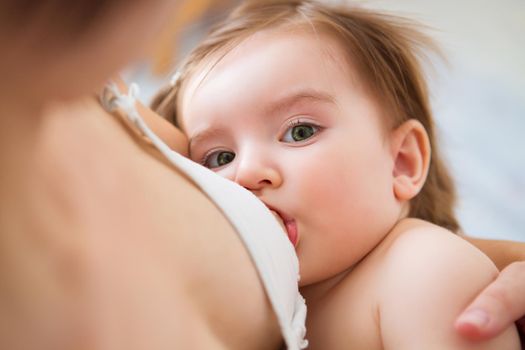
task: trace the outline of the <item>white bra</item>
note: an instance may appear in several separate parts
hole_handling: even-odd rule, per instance
[[[137,110],[135,104],[138,88],[137,84],[131,84],[127,95],[121,93],[115,84],[109,82],[101,98],[102,105],[109,112],[113,112],[117,108],[123,111],[128,119],[135,125],[172,164],[194,181],[197,186],[220,208],[225,216],[235,228],[251,257],[255,265],[278,320],[285,343],[289,350],[304,349],[308,343],[305,339],[306,304],[298,289],[299,265],[295,251],[286,234],[266,206],[249,191],[233,182],[219,176],[210,170],[180,155],[172,150],[152,132],[143,120]]]

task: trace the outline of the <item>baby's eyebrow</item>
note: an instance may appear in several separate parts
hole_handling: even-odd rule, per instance
[[[305,101],[314,103],[318,102],[325,103],[336,104],[335,98],[330,94],[312,89],[303,89],[288,94],[272,103],[264,110],[267,115],[273,115],[290,109],[295,105]]]
[[[222,128],[216,127],[210,127],[198,132],[189,138],[189,149],[191,153],[192,145],[194,148],[194,145],[199,143],[205,140],[206,139],[218,136],[224,135],[224,131]]]
[[[289,93],[280,98],[277,99],[264,108],[265,115],[275,115],[288,110],[300,103],[306,102],[315,103],[325,103],[336,104],[335,98],[330,94],[313,89],[306,88],[304,89],[296,90]],[[225,131],[222,127],[213,126],[200,131],[199,131],[189,138],[189,148],[190,152],[193,146],[207,139],[224,135]]]

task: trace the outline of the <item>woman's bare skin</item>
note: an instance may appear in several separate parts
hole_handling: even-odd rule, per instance
[[[50,107],[41,120],[32,145],[10,154],[2,153],[2,162],[9,171],[0,185],[2,219],[0,223],[2,232],[14,232],[8,236],[3,235],[2,255],[19,268],[20,274],[4,270],[2,280],[9,282],[13,289],[9,295],[14,312],[2,314],[4,325],[10,318],[26,323],[23,333],[36,335],[29,339],[22,334],[10,333],[6,344],[26,345],[49,344],[49,348],[77,348],[84,343],[89,348],[115,349],[164,348],[246,349],[276,348],[280,340],[280,330],[249,256],[232,227],[209,199],[187,179],[170,166],[152,156],[155,152],[125,129],[119,119],[104,112],[93,97]],[[41,267],[41,279],[31,273],[32,265]],[[26,164],[31,172],[20,171]],[[24,294],[29,289],[39,293]]]

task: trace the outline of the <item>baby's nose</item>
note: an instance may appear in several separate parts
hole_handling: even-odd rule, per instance
[[[255,191],[270,187],[279,187],[282,182],[282,177],[275,164],[273,164],[269,161],[262,159],[248,156],[244,159],[240,159],[237,168],[234,181],[251,191]]]

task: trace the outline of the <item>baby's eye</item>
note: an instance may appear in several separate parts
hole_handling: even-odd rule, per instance
[[[306,123],[298,123],[292,126],[287,129],[281,140],[280,141],[293,143],[294,142],[300,142],[308,139],[318,132],[320,128],[314,125]]]
[[[211,169],[220,167],[229,163],[232,162],[235,157],[235,153],[228,151],[215,151],[205,156],[205,158],[202,163],[206,167]]]

